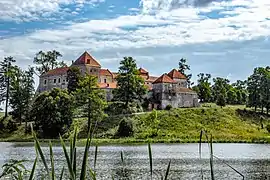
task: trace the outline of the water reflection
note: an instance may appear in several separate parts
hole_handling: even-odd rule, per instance
[[[203,146],[202,160],[199,159],[198,150],[198,144],[156,144],[152,146],[153,162],[153,179],[155,180],[165,176],[167,165],[171,159],[171,170],[169,175],[169,179],[182,179],[186,180],[193,179],[200,179],[201,171],[202,168],[204,179],[210,179],[210,170],[208,157],[209,155],[207,145]],[[98,179],[112,179],[112,175],[114,179],[125,180],[146,180],[150,179],[150,171],[147,147],[146,145],[140,146],[100,146],[97,159],[97,167],[96,167]],[[235,168],[245,176],[245,179],[270,179],[270,145],[262,144],[214,144],[214,151],[215,155],[222,159]],[[0,143],[0,166],[9,159],[26,159],[32,161],[26,165],[30,169],[35,157],[35,149],[31,146],[15,146],[15,144],[5,143]],[[216,160],[215,159],[214,164],[215,178],[221,180],[225,180],[229,179],[236,180],[241,179],[241,176],[220,161]],[[55,160],[57,173],[59,175],[63,167],[67,167],[61,147],[54,147]],[[77,167],[81,167],[80,166],[84,149],[83,147],[78,149],[78,163]],[[91,148],[89,162],[91,167],[93,167],[94,148]],[[48,147],[44,147],[43,149],[47,159],[49,162],[49,154]],[[121,161],[120,151],[124,151],[124,165]],[[41,162],[38,167],[39,172],[43,169]]]

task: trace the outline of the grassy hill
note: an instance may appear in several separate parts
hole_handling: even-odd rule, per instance
[[[270,121],[270,117],[260,115],[255,113],[249,109],[246,109],[242,106],[228,106],[223,109],[212,104],[210,108],[207,104],[207,107],[193,108],[173,109],[169,111],[157,111],[155,115],[154,112],[130,116],[129,119],[133,125],[134,133],[133,137],[116,139],[114,136],[117,130],[119,122],[124,118],[117,116],[108,118],[99,124],[96,135],[97,142],[110,143],[119,143],[154,142],[198,142],[201,130],[206,131],[208,135],[212,134],[214,142],[270,142],[270,133],[266,130],[266,126]],[[81,131],[80,134],[82,138],[85,137],[86,124],[85,119],[77,119],[76,122],[80,127]],[[155,116],[156,125],[151,124],[145,125],[145,122],[153,119],[153,116]]]
[[[198,142],[201,129],[205,130],[208,134],[213,136],[214,142],[270,142],[270,134],[265,128],[268,123],[270,124],[270,117],[262,116],[244,108],[240,106],[230,106],[223,108],[213,106],[209,107],[175,109],[168,111],[159,111],[129,116],[129,120],[133,123],[134,134],[132,137],[124,138],[114,138],[119,122],[124,118],[121,116],[117,116],[109,117],[99,124],[95,136],[95,142],[100,143],[124,143],[149,142]],[[80,132],[79,137],[84,138],[86,135],[86,121],[84,118],[74,119],[74,125],[79,126]],[[12,136],[4,138],[10,140],[17,140],[22,137],[22,133],[14,132]],[[22,127],[17,131],[22,131]],[[147,125],[147,122],[153,122]],[[19,133],[19,137],[15,135]],[[29,140],[29,136],[25,138]]]

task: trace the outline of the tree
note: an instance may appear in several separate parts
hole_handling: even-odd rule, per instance
[[[87,116],[88,126],[88,132],[89,132],[91,125],[94,121],[96,123],[104,118],[105,114],[104,113],[105,105],[106,107],[105,96],[104,91],[98,88],[97,82],[97,78],[95,76],[87,75],[79,81],[79,88],[76,90],[75,95],[78,106],[78,107],[82,109],[82,113]]]
[[[266,108],[267,113],[269,113],[270,103],[270,68],[268,67],[265,68],[261,67],[257,67],[259,68],[255,68],[252,75],[248,78],[247,89],[249,94],[248,99],[248,105],[251,107],[255,107],[255,111],[257,111],[257,107],[261,107],[261,113],[265,112],[264,111],[264,108]]]
[[[2,61],[0,63],[0,104],[3,102],[5,102],[5,114],[4,118],[6,118],[8,115],[9,96],[10,84],[10,78],[12,75],[14,67],[13,63],[17,61],[12,57],[7,57]]]
[[[222,107],[226,105],[227,96],[227,92],[228,92],[230,87],[229,82],[229,80],[227,79],[222,78],[218,77],[213,79],[214,83],[214,85],[212,87],[212,97],[214,102],[216,102],[216,104],[221,106]]]
[[[124,57],[124,59],[120,62],[119,73],[119,74],[116,79],[117,79],[117,84],[118,86],[113,93],[115,101],[116,99],[125,103],[125,108],[127,109],[129,105],[129,103],[139,100],[139,101],[143,100],[143,96],[145,95],[147,90],[144,84],[144,79],[139,76],[139,72],[137,68],[136,61],[136,60],[131,57]]]
[[[42,52],[44,51],[39,51],[36,55],[33,62],[37,65],[36,70],[38,71],[39,75],[41,75],[47,72],[52,69],[59,67],[65,67],[66,65],[63,61],[59,63],[57,60],[60,57],[62,57],[61,53],[57,51],[53,50],[54,51]]]
[[[199,77],[198,82],[198,84],[195,89],[198,94],[199,99],[204,103],[205,102],[210,102],[211,96],[211,83],[209,81],[211,77],[211,76],[212,75],[208,74],[201,73],[197,75]]]
[[[117,132],[116,133],[116,137],[127,137],[132,136],[134,132],[133,129],[133,125],[131,120],[127,118],[124,118],[120,121]]]
[[[230,86],[229,84],[229,80],[227,79],[222,78],[218,77],[216,78],[214,78],[213,81],[214,83],[212,87],[211,86],[212,92],[211,90],[212,94],[212,101],[215,102],[217,101],[218,96],[220,93],[224,93],[223,96],[224,96],[226,101],[227,97],[227,91],[228,91]]]
[[[227,98],[226,102],[229,104],[237,104],[237,93],[236,89],[231,86],[228,91],[227,94]]]
[[[71,93],[76,91],[77,88],[78,90],[79,86],[79,82],[82,78],[82,76],[79,68],[77,67],[70,67],[68,71],[67,72],[68,87],[66,88],[68,88],[68,92]]]
[[[63,90],[56,88],[55,87],[52,91],[39,94],[35,99],[31,110],[31,119],[34,121],[36,126],[42,130],[43,136],[44,137],[53,138],[58,137],[59,134],[63,134],[65,131],[65,129],[69,128],[72,123],[73,114],[74,106],[74,100],[73,96],[68,94],[67,90]]]
[[[187,77],[188,88],[189,86],[190,88],[193,83],[191,83],[192,74],[187,74],[187,72],[185,72],[190,70],[190,66],[187,64],[187,60],[183,58],[182,57],[179,61],[179,69],[178,71]]]
[[[13,119],[16,120],[21,123],[23,121],[23,117],[26,124],[26,129],[27,127],[27,120],[29,117],[29,111],[31,103],[34,93],[34,79],[33,77],[34,73],[34,69],[30,67],[28,71],[24,71],[22,70],[18,67],[16,67],[14,72],[12,76],[11,75],[10,95],[10,103],[12,110],[11,114],[12,114]]]
[[[236,91],[237,100],[237,104],[246,104],[247,100],[247,81],[245,81],[237,80],[236,82],[232,84],[232,86]]]

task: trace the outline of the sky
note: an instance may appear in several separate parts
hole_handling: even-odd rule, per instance
[[[254,67],[270,65],[270,1],[266,0],[26,0],[0,0],[0,59],[12,55],[24,69],[33,64],[34,55],[41,50],[46,51],[55,49],[63,54],[62,60],[70,64],[72,60],[76,60],[84,51],[88,51],[101,63],[102,67],[117,71],[120,61],[125,56],[131,56],[135,58],[139,67],[145,68],[153,75],[157,76],[170,71],[173,68],[177,68],[179,59],[186,58],[193,74],[192,80],[196,81],[197,73],[210,73],[214,77],[222,77],[227,78],[233,82],[239,79],[246,79],[252,72]]]

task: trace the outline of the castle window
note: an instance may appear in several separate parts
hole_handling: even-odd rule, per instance
[[[47,84],[47,80],[44,80],[44,85],[46,85]]]
[[[61,79],[59,77],[58,82],[59,83],[61,83]]]
[[[90,69],[90,72],[92,72],[92,69]]]
[[[107,81],[108,80],[104,79],[104,83],[107,83]]]
[[[90,59],[87,59],[87,64],[90,64]]]
[[[54,79],[54,83],[56,83],[56,79]]]

